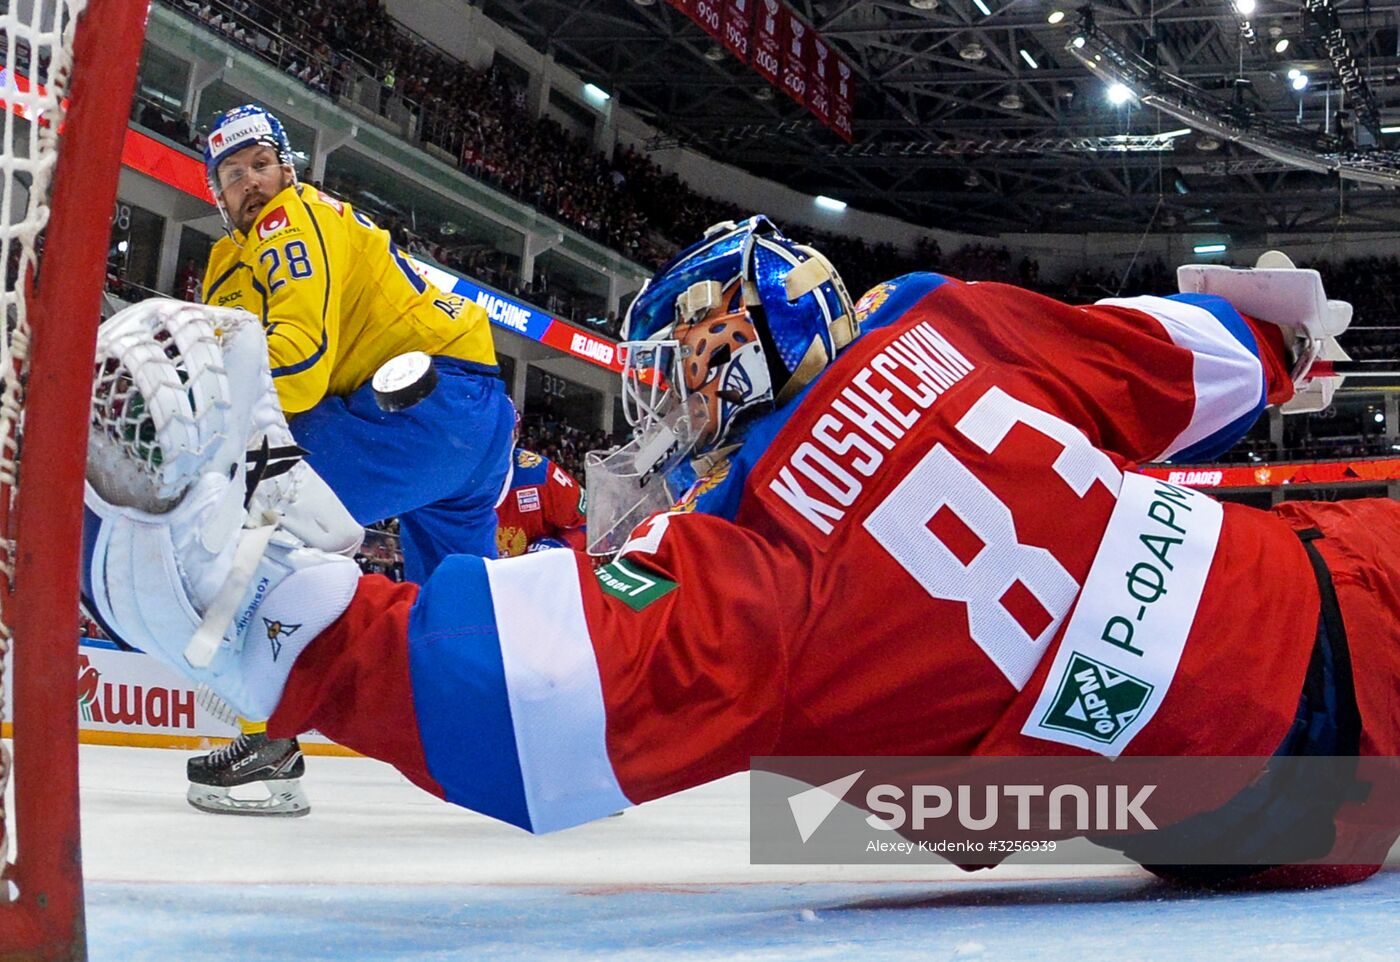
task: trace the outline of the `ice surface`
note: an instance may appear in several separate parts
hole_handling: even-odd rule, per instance
[[[103,962],[150,960],[568,960],[587,959],[745,960],[1136,959],[1393,959],[1400,955],[1400,871],[1346,889],[1273,895],[1209,896],[1175,893],[1128,866],[1074,868],[1012,865],[971,875],[943,866],[749,866],[746,781],[740,776],[564,833],[538,838],[441,803],[412,787],[385,765],[363,759],[309,758],[304,785],[313,802],[309,817],[283,820],[211,816],[194,811],[184,800],[184,752],[85,745],[82,750],[83,833],[91,959]]]

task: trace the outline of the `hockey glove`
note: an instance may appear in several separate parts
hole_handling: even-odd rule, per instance
[[[1289,345],[1294,396],[1280,407],[1285,414],[1319,411],[1329,406],[1334,393],[1343,381],[1343,376],[1310,376],[1314,363],[1319,360],[1334,361],[1351,359],[1336,339],[1351,324],[1352,306],[1346,301],[1328,300],[1318,271],[1296,268],[1290,259],[1279,251],[1266,251],[1251,270],[1209,265],[1185,265],[1178,268],[1178,285],[1181,292],[1223,296],[1240,312],[1282,328]]]

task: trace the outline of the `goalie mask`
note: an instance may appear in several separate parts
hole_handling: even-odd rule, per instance
[[[797,395],[858,333],[858,323],[843,283],[827,259],[813,248],[791,242],[764,216],[754,216],[740,223],[724,222],[709,229],[704,239],[676,256],[643,288],[626,315],[622,343],[624,415],[640,437],[678,407],[696,404],[687,399],[698,398],[708,414],[707,425],[691,439],[689,453],[700,454],[720,446],[747,415],[765,412]]]
[[[653,512],[667,509],[695,478],[685,461],[712,451],[733,438],[743,422],[788,401],[815,378],[858,333],[858,323],[843,283],[823,254],[786,238],[765,216],[754,216],[740,223],[724,222],[709,229],[704,239],[677,255],[641,290],[626,315],[621,346],[623,413],[634,430],[633,441],[612,454],[591,453],[587,463],[589,553],[606,555],[618,550],[632,527]]]

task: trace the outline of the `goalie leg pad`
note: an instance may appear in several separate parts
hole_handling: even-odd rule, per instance
[[[265,719],[277,705],[293,663],[307,645],[346,609],[354,593],[361,572],[351,559],[307,547],[286,532],[275,532],[255,562],[226,631],[219,637],[205,664],[195,665],[186,658],[187,645],[205,621],[203,616],[229,578],[240,543],[262,536],[258,529],[238,529],[217,552],[208,553],[200,536],[204,519],[217,510],[227,478],[207,474],[167,516],[107,505],[89,485],[85,501],[83,590],[91,610],[113,634],[216,692],[246,718]]]

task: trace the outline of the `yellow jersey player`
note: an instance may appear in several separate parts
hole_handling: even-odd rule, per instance
[[[229,110],[213,120],[205,150],[206,175],[228,232],[211,251],[202,289],[205,304],[246,310],[262,320],[276,390],[298,446],[361,525],[398,515],[406,577],[421,582],[450,553],[496,557],[496,506],[509,476],[515,410],[499,378],[489,321],[480,305],[438,289],[417,273],[388,233],[351,205],[297,180],[290,143],[278,118],[255,104]],[[245,725],[245,737],[209,756],[190,759],[191,803],[208,810],[261,814],[304,814],[304,797],[278,804],[279,792],[302,773],[302,759],[295,741],[268,742],[259,725]],[[237,808],[229,788],[255,781],[267,782],[273,803]]]

